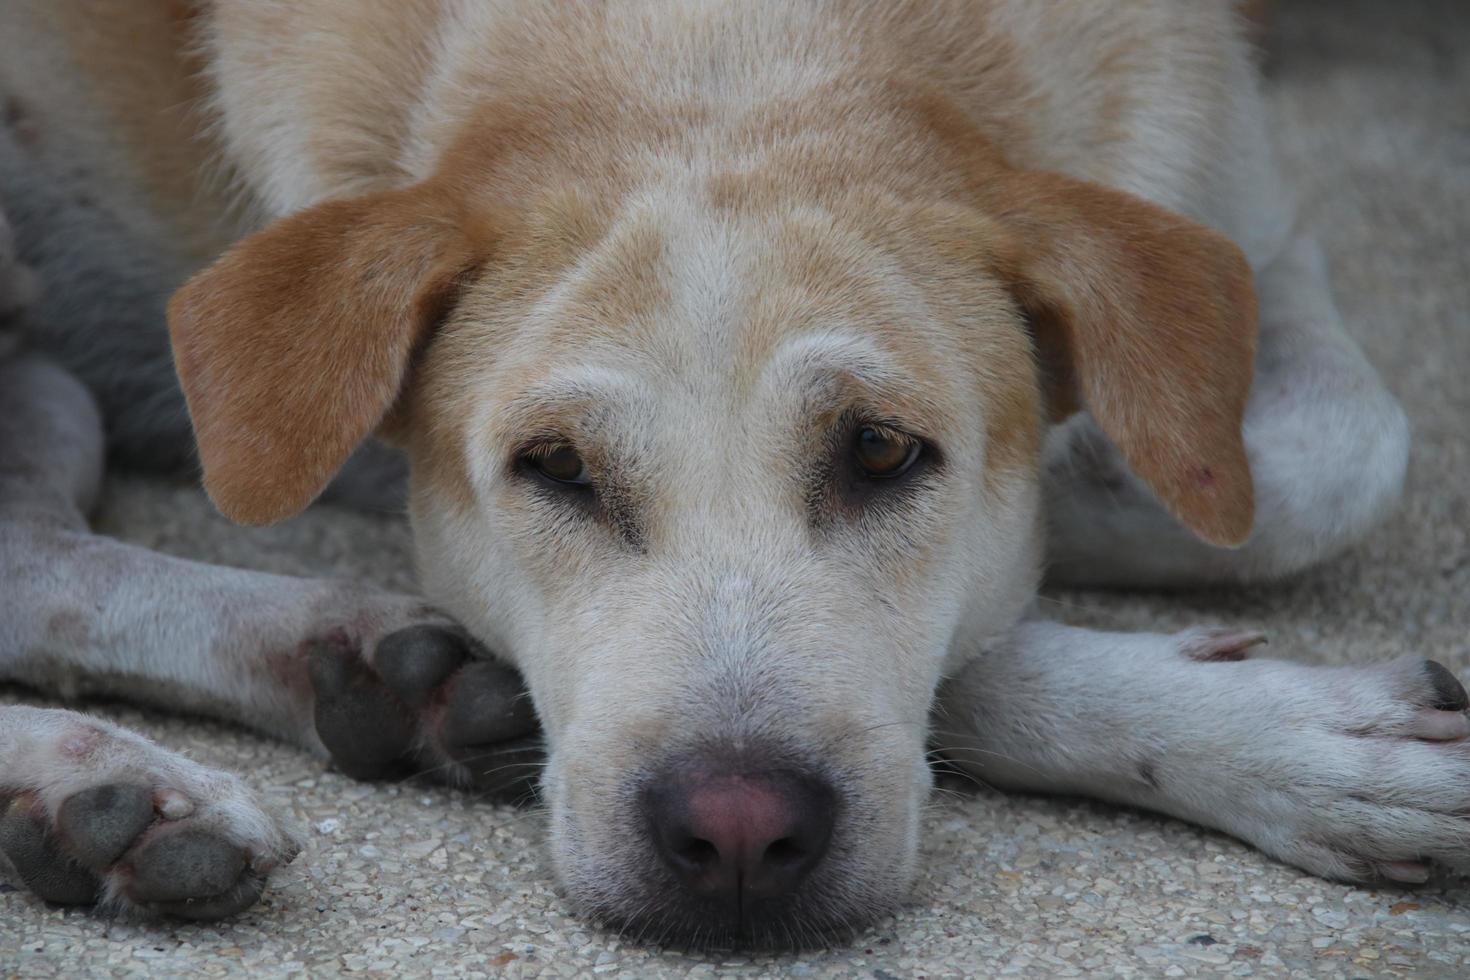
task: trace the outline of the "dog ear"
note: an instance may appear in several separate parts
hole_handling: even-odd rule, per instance
[[[1256,340],[1256,303],[1251,272],[1240,249],[1222,235],[1129,194],[1055,174],[1009,171],[989,188],[988,212],[1010,231],[1000,270],[1031,323],[1054,421],[1085,407],[1167,509],[1202,539],[1219,546],[1239,546],[1247,539],[1254,519],[1253,486],[1242,436],[1242,419],[1252,379]]]
[[[453,197],[428,182],[405,189],[315,205],[243,240],[178,290],[169,304],[168,317],[176,364],[193,422],[208,493],[223,514],[244,524],[266,524],[296,515],[317,496],[355,448],[380,424],[398,398],[414,355],[449,308],[462,277],[478,263],[484,236],[471,235]]]

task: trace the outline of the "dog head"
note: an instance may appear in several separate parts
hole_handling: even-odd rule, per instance
[[[938,101],[894,102],[895,140],[771,151],[737,167],[724,155],[641,152],[572,165],[620,139],[585,117],[514,134],[488,123],[445,155],[436,173],[407,188],[315,205],[245,240],[179,292],[169,310],[177,360],[195,423],[208,491],[225,513],[248,524],[280,520],[307,506],[359,441],[376,431],[405,448],[412,462],[411,512],[426,591],[525,675],[546,731],[552,855],[563,883],[578,904],[610,920],[711,941],[788,941],[864,920],[899,899],[914,867],[919,814],[928,788],[928,713],[937,685],[964,648],[1011,629],[1035,591],[1041,562],[1038,450],[1046,423],[1086,408],[1175,517],[1211,543],[1239,544],[1252,524],[1251,482],[1239,431],[1253,360],[1253,295],[1241,253],[1218,235],[1129,195],[1052,174],[1013,170]]]

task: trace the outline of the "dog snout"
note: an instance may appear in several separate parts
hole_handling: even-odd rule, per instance
[[[836,796],[828,781],[803,772],[735,768],[727,765],[695,764],[673,768],[649,783],[643,802],[656,851],[684,889],[698,897],[744,909],[756,902],[790,896],[825,857],[835,824]]]

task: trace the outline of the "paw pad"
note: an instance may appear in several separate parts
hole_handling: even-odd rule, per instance
[[[315,716],[317,732],[339,769],[353,778],[372,779],[416,771],[437,771],[491,793],[524,788],[540,767],[535,714],[517,671],[485,654],[460,628],[419,624],[390,634],[379,643],[371,666],[354,647],[337,639],[319,643],[309,651],[308,670],[317,698]]]
[[[80,791],[64,801],[58,811],[57,829],[72,856],[90,868],[105,868],[115,863],[155,818],[152,794],[147,787],[125,784],[105,784]]]
[[[22,794],[10,800],[0,799],[0,849],[25,887],[44,900],[61,904],[88,904],[96,900],[101,884],[98,876],[61,852],[57,838],[47,831],[43,813],[33,794]]]
[[[352,778],[365,780],[385,777],[395,772],[397,763],[410,749],[415,733],[414,721],[406,707],[362,660],[356,650],[334,643],[322,643],[309,653],[308,674],[316,694],[315,719],[317,731],[339,769]]]

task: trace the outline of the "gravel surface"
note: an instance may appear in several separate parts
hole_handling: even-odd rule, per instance
[[[237,770],[306,828],[308,847],[253,910],[224,924],[141,926],[48,907],[0,882],[0,976],[154,976],[363,972],[382,975],[939,977],[1014,974],[1050,977],[1211,975],[1464,977],[1470,974],[1470,881],[1442,877],[1414,890],[1356,888],[1323,882],[1272,862],[1233,840],[1166,819],[1080,801],[1016,797],[951,785],[934,797],[924,837],[923,871],[907,908],[847,946],[798,956],[746,958],[641,948],[575,919],[555,893],[542,851],[542,815],[495,806],[434,786],[353,783],[295,750],[223,726],[100,704],[94,708],[204,762]],[[1205,621],[1267,628],[1273,655],[1327,663],[1370,662],[1411,653],[1439,659],[1470,681],[1470,170],[1470,9],[1463,1],[1281,0],[1271,38],[1271,99],[1282,153],[1301,190],[1304,219],[1325,241],[1346,319],[1406,404],[1416,430],[1409,491],[1402,513],[1356,552],[1290,585],[1235,593],[1168,597],[1070,593],[1055,597],[1058,614],[1081,624],[1160,630]],[[410,588],[405,528],[391,521],[321,507],[283,528],[248,533],[227,526],[194,490],[120,479],[111,485],[100,525],[105,532],[176,553],[285,572],[346,574]],[[17,700],[24,692],[0,688],[0,699]]]

